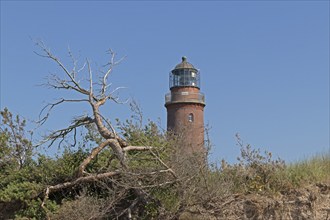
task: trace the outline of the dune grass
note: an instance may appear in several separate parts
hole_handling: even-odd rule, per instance
[[[330,183],[330,152],[328,152],[323,154],[319,154],[303,160],[289,164],[287,166],[284,174],[287,179],[295,186],[300,186],[306,184],[322,182]]]

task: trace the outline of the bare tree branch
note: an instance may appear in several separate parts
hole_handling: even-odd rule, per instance
[[[163,159],[162,161],[161,158],[157,155],[151,150],[150,149],[150,153],[156,158],[157,158],[158,161],[165,167],[170,171],[173,176],[173,177],[177,179],[178,178],[174,171],[164,162],[163,163]]]
[[[84,126],[90,124],[94,122],[94,120],[88,116],[83,116],[85,117],[82,117],[74,119],[73,124],[66,128],[54,131],[48,135],[39,143],[35,146],[39,146],[46,143],[50,141],[50,144],[48,144],[48,147],[52,146],[55,142],[56,140],[60,140],[59,147],[67,135],[73,131],[76,132],[76,129],[79,127]],[[76,135],[74,135],[74,142],[76,142]]]
[[[154,147],[148,146],[126,146],[128,147],[124,147],[123,150],[124,152],[136,150],[137,151],[141,151],[150,150]]]
[[[48,186],[45,191],[43,200],[41,206],[46,212],[47,214],[47,210],[45,206],[47,199],[48,201],[49,195],[49,194],[60,190],[66,188],[74,186],[81,183],[92,182],[99,180],[100,180],[118,175],[122,172],[119,171],[111,171],[113,172],[108,172],[100,174],[90,175],[91,176],[80,177],[72,181],[68,182],[66,182],[52,186]]]
[[[60,59],[55,56],[51,53],[49,49],[47,49],[42,41],[40,41],[36,43],[43,51],[46,55],[40,55],[43,57],[49,58],[56,62],[66,74],[70,79],[70,82],[72,82],[79,92],[83,93],[84,94],[88,94],[89,92],[81,87],[77,81],[76,80],[74,76],[73,71],[69,71],[60,60]]]
[[[88,67],[89,79],[90,84],[89,87],[89,100],[90,104],[92,104],[94,99],[93,92],[93,85],[92,72],[89,60],[87,58],[86,62]]]
[[[80,177],[82,176],[85,170],[85,169],[90,162],[102,151],[105,147],[110,145],[110,143],[115,141],[114,139],[110,139],[103,142],[97,147],[93,148],[93,149],[87,158],[86,157],[80,165],[79,165],[78,169],[77,176]]]
[[[65,99],[63,98],[58,101],[54,103],[50,103],[43,107],[39,114],[39,120],[36,122],[41,125],[45,123],[49,116],[52,109],[58,105],[59,105],[65,102],[88,102],[88,100],[86,99]],[[41,118],[41,117],[43,113],[46,109],[48,109],[47,112],[44,117]]]

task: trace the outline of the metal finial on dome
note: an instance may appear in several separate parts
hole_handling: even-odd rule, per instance
[[[185,56],[182,57],[182,62],[177,65],[176,65],[175,69],[195,69],[193,65],[187,61],[187,57]]]

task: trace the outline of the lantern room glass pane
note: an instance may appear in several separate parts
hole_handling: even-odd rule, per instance
[[[199,72],[193,69],[178,69],[171,72],[170,73],[170,88],[175,87],[183,87],[187,86],[196,87],[200,88],[200,76]]]

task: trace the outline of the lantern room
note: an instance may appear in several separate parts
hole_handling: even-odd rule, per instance
[[[199,72],[193,65],[188,62],[186,57],[182,57],[182,62],[177,65],[170,73],[169,80],[170,86],[169,84],[170,89],[174,88],[175,87],[195,87],[199,89],[200,87],[200,76]]]

